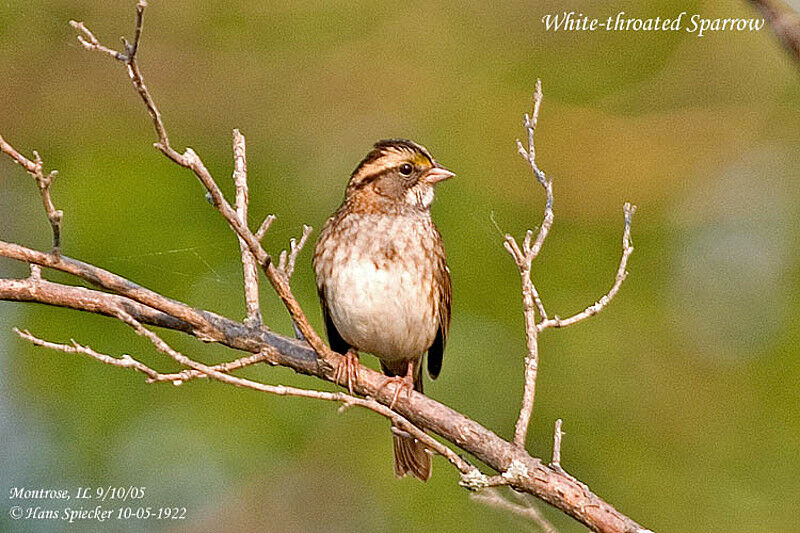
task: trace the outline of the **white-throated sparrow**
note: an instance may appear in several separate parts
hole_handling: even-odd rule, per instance
[[[357,351],[369,352],[379,357],[383,373],[395,379],[395,399],[404,386],[422,392],[421,360],[427,351],[429,375],[435,379],[440,372],[450,319],[451,303],[451,281],[441,237],[431,218],[430,207],[434,197],[434,185],[455,175],[436,162],[425,148],[409,140],[385,140],[377,143],[351,174],[342,205],[326,222],[316,245],[313,261],[318,291],[330,345],[333,350],[346,355],[346,368],[342,373],[350,384],[350,372],[357,367]],[[395,434],[393,438],[395,473],[399,478],[409,473],[424,481],[431,476],[431,459],[422,444],[409,437]]]

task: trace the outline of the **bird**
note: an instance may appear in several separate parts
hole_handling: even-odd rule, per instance
[[[452,286],[442,238],[431,216],[434,186],[456,175],[438,163],[423,145],[402,138],[378,141],[351,174],[340,206],[325,223],[315,246],[313,265],[321,308],[330,348],[346,357],[336,370],[335,379],[352,390],[352,382],[358,378],[358,352],[368,352],[378,357],[383,372],[395,387],[392,408],[401,390],[423,391],[422,361],[426,352],[428,373],[433,380],[441,371],[451,314]],[[431,477],[431,458],[423,444],[398,428],[393,428],[394,473],[399,479],[409,474],[425,482]]]

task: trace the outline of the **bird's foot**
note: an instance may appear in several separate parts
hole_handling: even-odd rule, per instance
[[[334,380],[337,384],[344,386],[346,385],[350,394],[353,395],[353,383],[358,381],[358,376],[359,360],[357,350],[351,348],[347,353],[343,355],[343,359],[338,365],[335,371]]]
[[[405,391],[406,397],[410,397],[410,393],[414,388],[413,377],[407,376],[393,376],[388,378],[378,387],[378,392],[389,385],[394,385],[395,389],[392,400],[389,406],[390,409],[393,409],[396,402],[399,397],[401,392]]]

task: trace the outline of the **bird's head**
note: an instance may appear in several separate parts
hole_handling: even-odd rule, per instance
[[[438,164],[423,146],[408,140],[391,139],[379,141],[361,162],[352,173],[347,189],[346,200],[356,200],[379,209],[385,207],[429,209],[434,199],[434,185],[456,175]]]

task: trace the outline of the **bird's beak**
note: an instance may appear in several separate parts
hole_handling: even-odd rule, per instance
[[[428,171],[424,176],[426,181],[429,183],[434,184],[453,177],[456,175],[449,170],[443,167],[439,166],[435,166]]]

